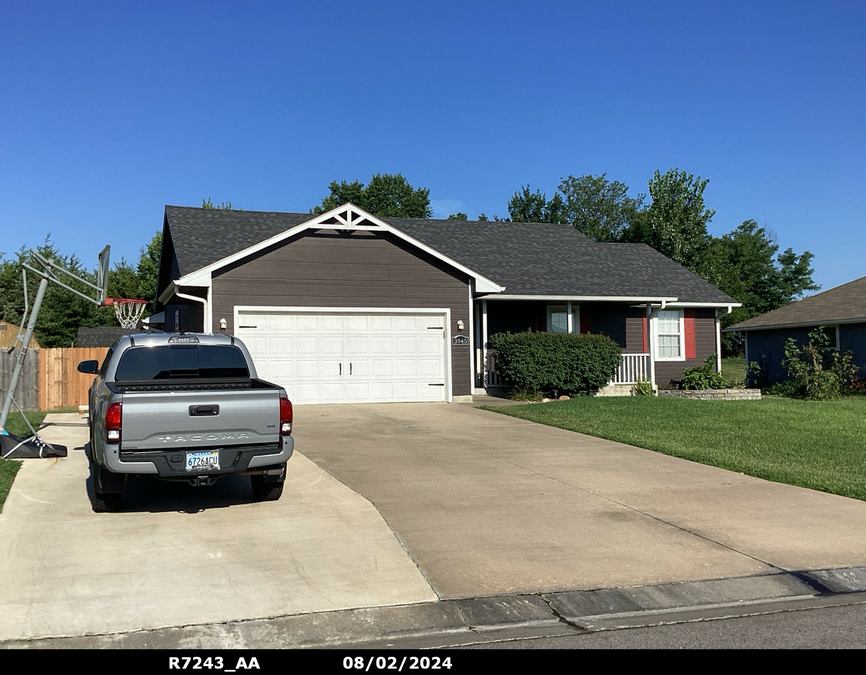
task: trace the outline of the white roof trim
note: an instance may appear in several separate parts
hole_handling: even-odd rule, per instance
[[[678,302],[670,302],[668,306],[678,308],[684,307],[687,308],[726,308],[741,307],[743,303],[733,302]]]
[[[352,204],[348,203],[312,218],[308,221],[291,228],[182,277],[174,282],[179,286],[208,286],[213,272],[308,230],[323,229],[385,231],[409,243],[436,258],[465,273],[476,281],[476,291],[498,293],[504,291],[504,287],[466,267],[429,246],[415,239],[384,221]],[[336,220],[338,223],[328,223],[329,220]]]
[[[593,302],[598,301],[602,302],[606,301],[613,302],[657,303],[664,302],[669,303],[677,301],[676,297],[614,296],[544,295],[501,295],[484,296],[483,300],[525,300],[548,301],[576,301]]]

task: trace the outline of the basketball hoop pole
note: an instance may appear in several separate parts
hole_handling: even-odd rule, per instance
[[[104,290],[86,280],[82,279],[41,256],[31,249],[30,253],[34,261],[42,266],[41,271],[23,262],[23,266],[41,276],[40,284],[27,321],[27,325],[19,355],[14,367],[8,390],[6,391],[0,416],[0,430],[4,429],[6,424],[13,400],[13,395],[19,379],[41,307],[50,279],[62,287],[99,306],[103,305],[105,298]],[[65,274],[93,289],[97,292],[97,297],[93,298],[72,288],[58,280],[54,273],[55,269]],[[99,257],[104,257],[107,265],[109,247],[107,245]]]

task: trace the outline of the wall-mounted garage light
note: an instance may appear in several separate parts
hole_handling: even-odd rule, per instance
[[[464,329],[464,323],[462,320],[458,320],[457,324],[457,328],[459,331],[463,331]]]
[[[221,332],[225,332],[227,328],[227,321],[225,318],[221,318],[219,322],[220,330]]]

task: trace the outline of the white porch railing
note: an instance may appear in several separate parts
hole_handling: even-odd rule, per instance
[[[486,361],[483,375],[484,387],[495,386],[500,386],[501,382],[500,378],[495,368],[495,352],[491,351],[488,351],[486,357]]]
[[[621,363],[614,377],[611,381],[611,384],[634,384],[639,380],[650,381],[650,362],[648,353],[631,353],[629,354],[622,354]]]
[[[622,354],[620,365],[610,384],[635,384],[639,380],[650,381],[650,365],[648,353]],[[494,386],[501,386],[501,380],[495,369],[495,352],[488,351],[482,377],[483,386],[487,387]]]

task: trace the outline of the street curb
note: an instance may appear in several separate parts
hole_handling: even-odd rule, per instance
[[[67,649],[100,648],[123,649],[271,649],[275,648],[386,647],[398,640],[403,647],[436,635],[440,645],[461,644],[519,636],[561,635],[630,626],[693,620],[709,616],[730,616],[802,607],[802,601],[866,592],[866,567],[786,572],[767,575],[607,589],[457,599],[407,605],[362,608],[225,623],[164,628],[118,634],[3,641],[0,648]]]

